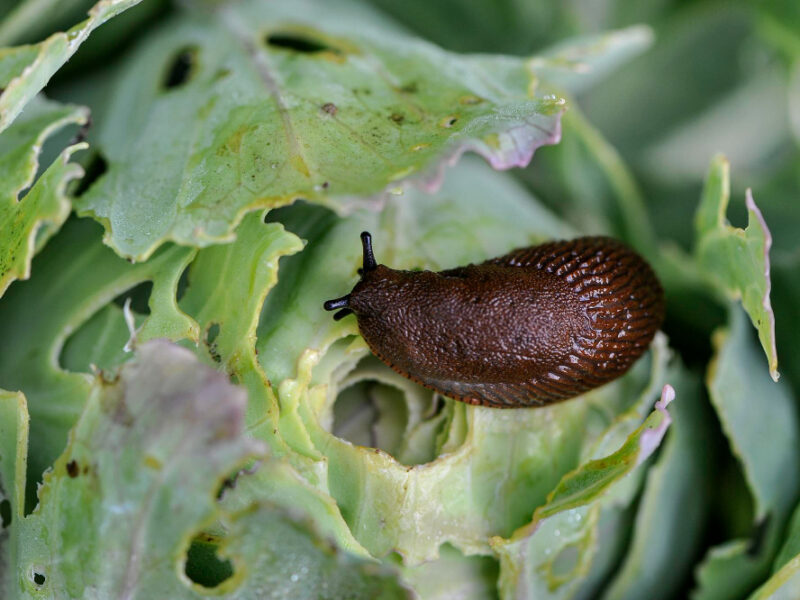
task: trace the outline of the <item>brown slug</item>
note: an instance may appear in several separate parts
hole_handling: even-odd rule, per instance
[[[325,302],[325,310],[338,310],[335,320],[355,312],[360,332],[374,354],[401,375],[456,400],[493,407],[528,407],[539,406],[571,398],[619,377],[644,353],[664,318],[664,295],[660,283],[647,262],[620,242],[607,237],[586,237],[518,249],[506,255],[478,264],[441,271],[400,271],[375,263],[370,234],[364,231],[361,279],[347,296]]]

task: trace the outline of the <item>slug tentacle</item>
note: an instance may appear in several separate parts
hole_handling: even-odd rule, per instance
[[[350,296],[349,294],[342,297],[330,300],[324,302],[323,306],[326,311],[331,311],[350,306],[349,305]]]
[[[369,232],[361,233],[364,260],[360,280],[347,296],[324,303],[327,310],[342,309],[333,316],[338,320],[354,311],[360,332],[374,354],[403,376],[457,400],[494,407],[532,407],[567,400],[622,376],[646,350],[664,318],[664,292],[650,266],[637,254],[613,238],[587,237],[524,248],[485,262],[436,273],[428,271],[398,271],[375,263]]]
[[[360,234],[362,243],[363,253],[363,262],[361,272],[360,274],[374,270],[377,268],[377,263],[374,257],[373,251],[371,234],[365,231]]]

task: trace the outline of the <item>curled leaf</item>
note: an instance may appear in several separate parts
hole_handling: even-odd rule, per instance
[[[775,341],[775,321],[770,300],[770,265],[769,252],[773,239],[749,189],[746,196],[748,224],[746,229],[735,228],[727,222],[726,215],[729,198],[729,166],[725,157],[719,156],[712,162],[701,202],[695,217],[695,227],[697,238],[695,250],[696,259],[708,278],[720,287],[731,298],[740,299],[756,330],[767,358],[772,379],[777,382],[779,375],[777,369],[778,362]]]

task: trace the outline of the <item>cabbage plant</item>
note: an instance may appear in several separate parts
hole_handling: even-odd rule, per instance
[[[288,598],[714,599],[800,597],[799,428],[794,386],[800,385],[797,248],[800,115],[800,20],[794,7],[668,3],[643,9],[621,0],[606,5],[408,0],[186,0],[173,5],[157,0],[25,0],[0,8],[0,398],[0,595],[4,598]],[[369,353],[352,316],[335,322],[321,306],[357,281],[362,230],[371,231],[379,260],[396,268],[438,270],[475,262],[548,240],[603,233],[623,239],[651,262],[667,290],[668,318],[648,352],[624,377],[572,400],[538,409],[492,409],[453,402],[400,377]],[[779,380],[777,347],[787,364]]]

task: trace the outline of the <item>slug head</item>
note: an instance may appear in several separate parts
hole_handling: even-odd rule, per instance
[[[353,296],[359,288],[375,274],[379,271],[391,271],[383,265],[378,265],[375,259],[372,247],[372,238],[369,232],[365,231],[361,233],[362,249],[363,253],[362,266],[357,272],[362,278],[356,285],[351,293],[341,297],[326,301],[323,305],[324,309],[328,311],[337,311],[334,315],[334,319],[337,321],[354,312],[353,305]]]

